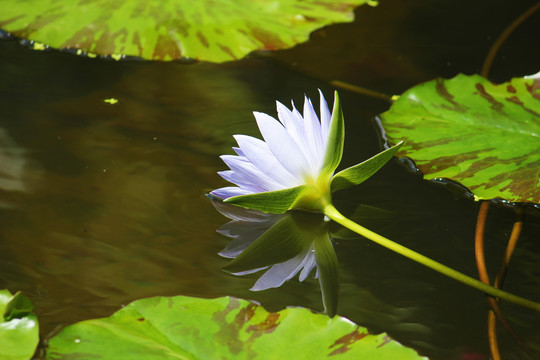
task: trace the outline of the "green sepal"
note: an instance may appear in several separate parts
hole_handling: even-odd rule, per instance
[[[320,176],[324,176],[326,174],[330,177],[336,169],[341,161],[343,152],[344,140],[344,120],[339,96],[337,90],[334,94],[334,102],[327,146],[324,161],[321,169]]]
[[[363,162],[348,168],[338,173],[332,178],[331,185],[331,190],[332,192],[358,185],[366,180],[374,174],[387,162],[388,162],[402,145],[403,141],[379,153],[367,160]]]
[[[327,232],[325,232],[316,237],[313,243],[314,247],[319,279],[324,307],[326,314],[332,317],[336,314],[338,302],[339,282],[338,260],[332,244]]]
[[[276,214],[280,214],[284,213],[288,210],[292,209],[299,199],[303,197],[309,190],[312,186],[302,185],[296,187],[280,190],[244,195],[236,196],[225,199],[224,202],[251,209]]]
[[[300,227],[294,214],[287,213],[284,217],[271,227],[239,255],[223,268],[231,272],[237,272],[261,268],[286,261],[296,256],[307,248],[313,240],[313,233],[306,231]]]

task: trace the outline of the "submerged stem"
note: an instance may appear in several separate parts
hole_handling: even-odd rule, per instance
[[[518,240],[520,236],[523,225],[523,216],[521,213],[518,220],[514,223],[509,241],[508,242],[503,259],[498,272],[495,279],[494,286],[501,289],[509,263],[516,246]]]
[[[392,97],[383,93],[378,92],[373,90],[362,87],[337,80],[332,80],[334,81],[330,81],[330,84],[336,87],[341,88],[358,93],[364,95],[384,100],[390,103],[393,103]]]
[[[484,237],[486,220],[490,204],[490,201],[482,201],[480,207],[477,222],[475,234],[475,256],[480,280],[484,283],[489,285],[490,281],[485,261],[484,246]]]
[[[391,250],[434,270],[462,283],[495,297],[539,311],[540,311],[540,303],[525,299],[485,284],[480,281],[468,276],[403,246],[388,239],[359,225],[345,217],[330,203],[323,207],[324,214],[341,225]]]
[[[501,360],[501,357],[498,344],[498,340],[496,332],[496,324],[497,320],[494,311],[490,310],[488,313],[488,336],[490,351],[492,356],[492,360]]]
[[[538,2],[522,14],[509,25],[505,29],[499,36],[493,44],[488,53],[484,61],[480,74],[484,77],[488,77],[489,72],[492,64],[498,51],[507,39],[517,27],[527,20],[527,19],[537,11],[540,10],[540,2]]]
[[[490,285],[489,277],[485,260],[484,243],[485,226],[488,212],[490,205],[490,201],[482,201],[480,207],[477,220],[475,235],[475,256],[479,277],[482,282],[488,285]],[[512,329],[498,305],[497,299],[488,295],[487,299],[491,308],[488,312],[488,338],[491,355],[493,360],[501,360],[496,330],[496,319],[499,320],[510,334],[514,334]]]

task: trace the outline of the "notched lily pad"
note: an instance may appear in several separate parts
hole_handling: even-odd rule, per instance
[[[229,297],[206,299],[178,296],[174,297],[156,297],[134,301],[108,318],[84,321],[67,327],[51,340],[47,355],[48,360],[69,358],[86,359],[184,359],[317,359],[329,357],[336,359],[424,359],[413,350],[405,347],[390,338],[385,334],[373,335],[346,319],[338,316],[332,318],[301,308],[288,308],[275,313],[269,313],[263,307],[250,301]]]
[[[0,290],[0,330],[0,358],[4,360],[26,360],[31,358],[34,353],[39,341],[39,330],[36,316],[32,313],[33,305],[29,299],[19,292],[13,295],[7,290]]]
[[[101,0],[30,0],[26,1],[8,0],[3,2],[0,17],[0,27],[19,37],[38,41],[56,48],[73,48],[104,55],[122,54],[156,60],[168,60],[186,58],[220,62],[238,59],[252,51],[260,49],[273,50],[291,47],[308,39],[311,32],[329,24],[339,22],[349,22],[354,19],[353,8],[368,0],[281,0],[274,1],[254,0],[219,1],[164,0],[160,1],[132,0],[107,1]]]
[[[459,75],[450,80],[438,79],[418,85],[405,92],[380,119],[386,137],[391,145],[405,139],[404,145],[396,155],[411,158],[426,179],[449,179],[461,184],[471,191],[476,199],[502,199],[507,202],[540,204],[540,79],[536,77],[515,78],[506,83],[494,84],[479,75]]]

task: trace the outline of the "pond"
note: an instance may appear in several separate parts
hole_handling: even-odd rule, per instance
[[[256,300],[273,312],[288,306],[304,306],[322,312],[321,294],[317,280],[291,280],[280,288],[256,292],[249,291],[258,275],[236,277],[221,270],[228,261],[216,255],[229,241],[215,230],[228,220],[218,213],[204,194],[226,184],[216,173],[226,168],[218,156],[232,153],[233,133],[260,137],[251,111],[261,111],[275,116],[275,102],[302,104],[304,93],[315,100],[320,88],[330,102],[334,79],[390,95],[398,94],[422,81],[464,73],[479,73],[489,48],[505,27],[532,5],[531,1],[477,1],[473,3],[387,0],[374,7],[359,7],[354,23],[334,25],[314,33],[309,42],[288,50],[254,54],[240,61],[225,64],[97,60],[57,51],[32,51],[12,38],[0,41],[0,273],[0,288],[22,291],[34,301],[43,339],[50,337],[68,324],[87,319],[107,316],[133,300],[151,296],[187,295],[209,298],[227,295]],[[388,332],[393,338],[433,359],[488,359],[487,320],[488,306],[484,295],[359,237],[334,243],[342,274],[338,313],[376,332]],[[359,203],[387,210],[392,214],[365,225],[385,236],[467,274],[477,276],[474,255],[474,231],[479,205],[449,188],[424,180],[393,160],[364,184],[335,194],[336,207],[351,212]],[[381,150],[373,117],[389,108],[387,101],[340,89],[347,133],[342,168],[363,160]],[[538,72],[540,14],[536,14],[516,29],[495,58],[489,79],[499,81]],[[540,299],[540,222],[536,216],[528,216],[505,282],[505,290],[532,299]],[[495,275],[516,215],[510,208],[491,207],[487,225],[486,256],[489,269]],[[539,350],[538,313],[505,302],[502,310],[525,342]],[[523,359],[525,353],[501,330],[499,338],[503,359]],[[114,105],[104,99],[119,99]]]

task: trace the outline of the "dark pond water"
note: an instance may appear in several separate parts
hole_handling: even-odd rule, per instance
[[[225,184],[215,173],[226,168],[217,155],[232,152],[233,134],[259,135],[250,111],[256,110],[275,114],[274,100],[302,102],[303,93],[316,98],[318,87],[331,99],[331,79],[344,81],[389,94],[398,94],[417,83],[439,76],[451,77],[458,73],[478,73],[491,44],[508,24],[533,4],[529,1],[437,1],[387,1],[374,8],[360,7],[355,23],[334,26],[315,33],[311,41],[296,48],[219,65],[94,60],[54,51],[34,52],[9,39],[0,43],[0,288],[24,291],[35,303],[43,338],[51,335],[66,325],[84,319],[107,316],[132,300],[155,295],[234,296],[258,300],[270,311],[296,305],[322,310],[318,282],[291,280],[281,288],[259,292],[248,291],[257,276],[235,277],[220,270],[227,262],[216,254],[228,241],[214,231],[226,221],[203,195]],[[338,313],[377,332],[386,331],[401,342],[434,359],[488,359],[487,304],[483,295],[362,239],[336,242],[342,280]],[[468,274],[475,275],[473,240],[478,204],[455,195],[442,186],[424,181],[394,161],[361,186],[336,194],[336,205],[346,211],[362,203],[392,211],[392,216],[371,226],[375,231]],[[387,102],[341,90],[347,130],[344,167],[360,161],[379,151],[379,144],[371,118],[389,107]],[[540,14],[536,14],[513,33],[495,60],[489,77],[498,82],[539,71]],[[531,299],[540,299],[540,218],[528,217],[505,283],[505,289]],[[510,209],[492,207],[488,220],[486,255],[492,275],[496,272],[515,216]],[[538,349],[540,316],[532,311],[503,303],[503,311],[527,344]],[[523,353],[503,331],[498,336],[504,359],[523,359]],[[102,101],[113,96],[120,101],[113,106]]]

